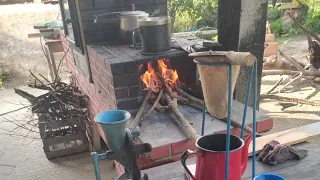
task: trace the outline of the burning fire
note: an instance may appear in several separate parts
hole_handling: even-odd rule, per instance
[[[176,70],[168,69],[168,67],[166,64],[164,59],[157,61],[158,69],[158,71],[162,77],[165,81],[166,82],[166,86],[171,90],[172,90],[172,85],[176,84],[176,83],[178,80],[178,75]],[[158,92],[159,90],[158,86],[162,86],[160,85],[162,84],[158,77],[157,73],[153,67],[151,62],[148,62],[148,67],[146,72],[142,75],[141,74],[141,78],[147,88],[153,88],[151,89],[155,92]]]

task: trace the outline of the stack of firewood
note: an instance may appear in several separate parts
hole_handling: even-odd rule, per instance
[[[32,107],[31,109],[34,114],[38,115],[39,119],[39,123],[43,123],[44,133],[40,133],[42,139],[55,136],[60,136],[64,134],[73,134],[83,130],[78,129],[79,127],[74,126],[74,119],[78,119],[79,121],[83,121],[87,119],[88,110],[86,104],[87,96],[81,93],[78,88],[67,84],[63,82],[58,77],[55,82],[51,83],[44,77],[40,75],[44,80],[45,82],[41,81],[38,77],[31,73],[35,78],[35,82],[29,85],[29,87],[38,88],[38,89],[47,90],[48,92],[37,97],[23,90],[15,88],[16,93],[25,98],[30,102]],[[66,128],[62,128],[58,126],[64,124]]]
[[[130,126],[131,129],[134,129],[142,123],[140,122],[144,120],[153,112],[151,111],[156,110],[159,112],[167,113],[174,122],[176,124],[177,124],[187,137],[195,139],[200,136],[199,135],[192,126],[187,118],[185,118],[178,108],[179,104],[190,106],[196,109],[203,110],[204,106],[204,101],[194,96],[187,92],[187,88],[183,84],[178,81],[173,83],[170,79],[170,74],[163,76],[159,67],[154,68],[157,80],[151,80],[152,87],[147,87],[143,90],[148,90],[144,97],[143,101],[134,119]],[[231,122],[232,126],[237,127],[241,127],[240,124],[232,120]],[[246,132],[252,133],[252,129],[247,126],[245,128]],[[145,112],[145,107],[146,109],[148,102],[151,106],[151,108]],[[219,119],[225,122],[226,122],[226,119]]]

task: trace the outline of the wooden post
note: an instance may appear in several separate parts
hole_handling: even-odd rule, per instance
[[[258,61],[258,95],[257,102],[259,106],[259,99],[261,83],[261,78],[263,62],[264,44],[265,41],[266,25],[267,9],[268,1],[266,0],[242,0],[241,3],[240,32],[239,30],[239,52],[250,52],[255,55]],[[245,103],[245,96],[247,87],[249,68],[245,67],[242,67],[239,74],[238,81],[236,87],[236,99],[240,102]],[[251,90],[249,105],[251,106],[253,98],[253,90]]]
[[[231,50],[236,51],[238,50],[239,32],[240,23],[240,19],[241,1],[239,0],[219,0],[218,5],[218,40],[221,45],[222,43],[222,50],[228,51]]]
[[[220,50],[229,51],[238,51],[239,33],[240,23],[241,1],[242,0],[219,0],[218,5],[218,40],[221,45],[222,43],[222,49]],[[235,97],[235,92],[234,94],[234,99]]]

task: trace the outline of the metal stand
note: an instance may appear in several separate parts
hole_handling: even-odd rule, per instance
[[[252,159],[252,180],[255,176],[256,155],[255,151],[256,141],[256,111],[257,103],[256,105],[257,99],[257,58],[256,61],[252,67],[251,66],[247,88],[246,99],[244,108],[242,124],[241,131],[241,138],[243,138],[244,134],[244,126],[245,128],[247,110],[252,78],[253,80],[253,85],[252,83],[254,96],[253,99],[253,141],[252,152],[253,150]],[[226,159],[225,176],[225,180],[228,180],[229,164],[230,142],[231,117],[232,99],[232,72],[233,74],[232,68],[232,64],[228,62],[201,62],[194,59],[194,62],[199,65],[212,66],[228,66],[229,71],[228,78],[229,82],[228,83],[228,101],[227,124],[227,128],[226,151]],[[203,137],[205,129],[205,121],[206,105],[204,105],[203,112],[202,129],[201,134]]]

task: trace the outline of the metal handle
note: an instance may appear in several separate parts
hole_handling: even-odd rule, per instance
[[[120,12],[112,12],[110,13],[101,14],[97,15],[94,15],[95,19],[94,17],[94,23],[115,23],[119,21],[119,17],[118,16],[122,13]],[[107,16],[112,16],[110,15],[117,15],[117,17],[109,17]]]
[[[183,153],[181,157],[181,162],[183,166],[186,171],[190,176],[193,180],[195,180],[195,178],[187,167],[186,165],[186,161],[188,157],[192,154],[197,154],[197,152],[192,151],[188,149],[188,150]]]
[[[133,28],[132,36],[132,40],[134,48],[134,49],[138,49],[137,46],[136,40],[135,35],[136,37],[136,32],[140,33],[141,36],[141,32],[139,27],[135,27],[137,28]]]
[[[66,24],[68,24],[76,22],[74,19],[67,19],[65,20]]]

